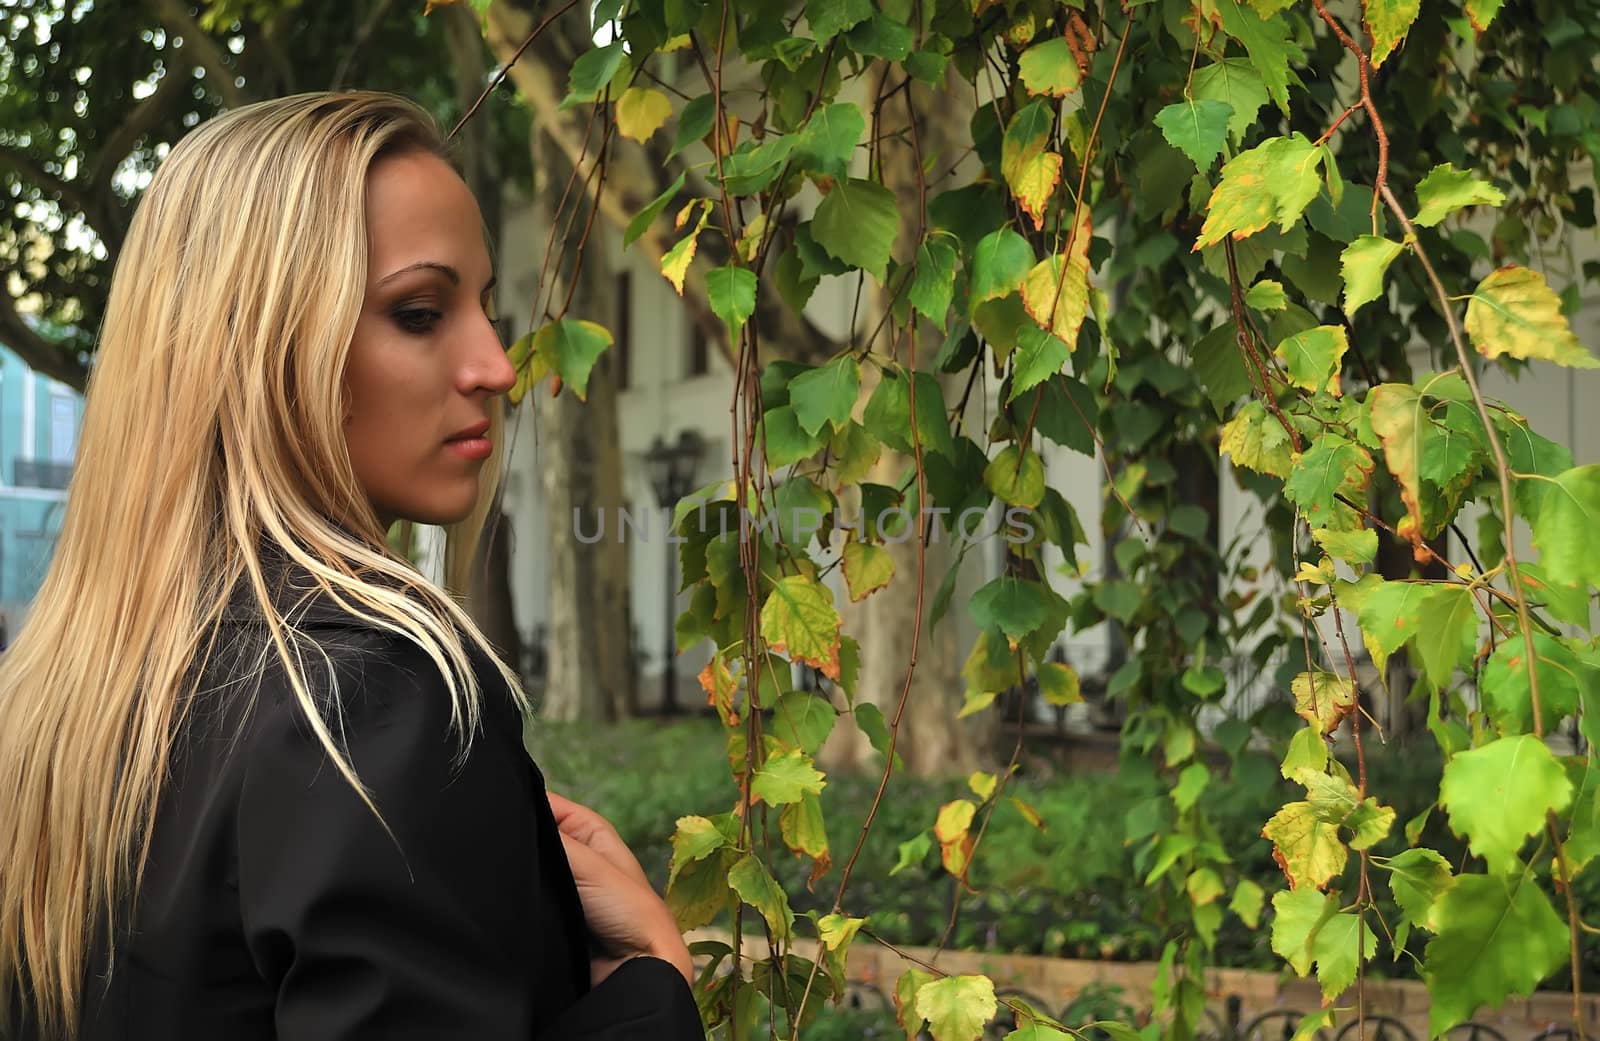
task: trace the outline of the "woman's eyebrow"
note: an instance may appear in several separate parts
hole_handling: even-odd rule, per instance
[[[453,285],[460,285],[460,274],[453,266],[434,261],[421,261],[397,270],[379,280],[377,285],[381,286],[407,273],[418,270],[436,270],[448,278]]]
[[[454,285],[459,286],[461,282],[460,274],[453,266],[435,261],[421,261],[397,270],[381,278],[377,284],[380,287],[397,278],[407,273],[418,270],[434,270],[440,272]],[[487,293],[497,285],[497,277],[492,275],[480,292]]]

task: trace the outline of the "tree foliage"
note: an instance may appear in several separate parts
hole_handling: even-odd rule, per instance
[[[1205,1001],[1206,957],[1226,914],[1256,928],[1264,893],[1241,880],[1196,799],[1212,775],[1200,758],[1201,716],[1250,684],[1282,683],[1299,729],[1268,711],[1214,730],[1235,757],[1254,733],[1277,743],[1303,795],[1263,824],[1286,880],[1272,896],[1271,947],[1335,998],[1375,959],[1410,957],[1412,932],[1432,934],[1421,953],[1437,1033],[1573,967],[1581,933],[1568,886],[1599,852],[1593,811],[1600,658],[1590,624],[1600,556],[1588,534],[1600,516],[1600,475],[1479,388],[1486,365],[1596,366],[1567,323],[1580,283],[1555,287],[1529,264],[1532,246],[1593,225],[1594,190],[1581,159],[1597,154],[1593,4],[1368,1],[1363,7],[1253,0],[1064,4],[1034,0],[810,0],[802,6],[611,0],[594,9],[610,41],[573,65],[568,101],[656,146],[682,175],[628,229],[667,234],[663,273],[681,291],[699,277],[735,357],[737,469],[677,518],[689,608],[678,621],[680,644],[711,643],[703,685],[724,719],[738,810],[719,821],[683,819],[669,896],[687,926],[727,908],[752,908],[769,936],[765,957],[718,946],[700,996],[706,1019],[744,1037],[765,997],[797,1032],[813,1002],[841,990],[845,949],[873,933],[848,898],[853,851],[820,849],[790,811],[827,812],[826,780],[812,761],[820,730],[859,725],[893,766],[898,719],[856,702],[857,645],[835,609],[826,574],[839,565],[853,599],[908,581],[930,593],[918,639],[949,609],[954,576],[888,570],[873,550],[899,538],[955,537],[963,510],[1003,510],[1008,570],[973,597],[965,715],[1032,677],[1056,704],[1079,697],[1078,676],[1048,654],[1065,630],[1114,621],[1132,651],[1108,682],[1126,706],[1125,765],[1169,776],[1171,799],[1154,826],[1129,821],[1150,886],[1170,891],[1174,910],[1156,998],[1166,1037],[1192,1036]],[[1429,815],[1402,823],[1365,776],[1374,725],[1353,659],[1357,639],[1380,667],[1404,651],[1448,765],[1433,808],[1475,855],[1454,870],[1421,840]],[[1054,589],[1043,547],[1075,561],[1081,521],[1042,475],[1041,439],[1102,457],[1110,479],[1102,517],[1114,567],[1069,597]],[[850,279],[873,306],[826,360],[776,361],[762,307],[802,309],[823,278]],[[896,990],[903,1025],[944,1038],[974,1038],[997,1007],[989,981],[911,969]],[[932,854],[962,883],[982,848],[983,822],[1004,802],[1005,772],[973,777],[973,798],[949,803],[902,857]],[[1234,547],[1218,548],[1214,511],[1219,448],[1266,511],[1275,574],[1245,574]],[[831,915],[797,922],[757,861],[774,834],[822,878],[842,859]],[[978,101],[963,152],[925,153],[926,113],[963,94]],[[886,446],[912,460],[892,486],[861,480]],[[829,680],[820,695],[792,688],[790,662],[811,663]],[[1590,751],[1561,756],[1545,738],[1577,725]],[[719,265],[696,276],[683,253],[718,239]],[[973,385],[992,378],[997,414],[968,408]],[[792,936],[816,935],[824,956],[814,965],[793,952]],[[686,67],[680,98],[638,96]],[[1472,560],[1447,565],[1439,537],[1453,531]],[[1516,524],[1531,526],[1537,559],[1515,555]],[[1020,1038],[1057,1026],[1019,1007]],[[1393,922],[1378,913],[1385,886],[1405,913]],[[1396,549],[1416,562],[1412,574],[1381,565]],[[792,524],[796,503],[816,511],[820,525]],[[1460,531],[1467,514],[1482,518],[1471,544]]]

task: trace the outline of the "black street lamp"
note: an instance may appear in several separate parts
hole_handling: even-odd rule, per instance
[[[670,444],[657,434],[644,458],[657,504],[663,511],[669,511],[693,489],[696,472],[705,447],[702,439],[692,428],[681,430],[675,443]],[[675,621],[677,594],[675,587],[675,566],[676,544],[664,537],[666,547],[664,636],[663,641],[663,683],[661,709],[662,715],[673,715],[679,711],[676,694],[675,645]],[[670,512],[666,520],[670,526]]]

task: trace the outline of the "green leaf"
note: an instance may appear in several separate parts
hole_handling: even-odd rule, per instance
[[[1572,453],[1566,446],[1550,440],[1537,433],[1519,416],[1515,420],[1501,413],[1494,418],[1503,438],[1506,454],[1515,478],[1514,495],[1516,511],[1531,522],[1541,514],[1543,502],[1554,492],[1554,481],[1539,478],[1557,478],[1573,466]],[[1563,580],[1571,581],[1573,577],[1562,572]],[[1580,624],[1587,624],[1588,616],[1586,611]]]
[[[1029,324],[1018,332],[1018,346],[1008,403],[1024,392],[1033,388],[1061,370],[1070,356],[1069,348],[1057,337],[1037,326]]]
[[[1352,318],[1361,307],[1383,295],[1383,279],[1388,267],[1403,249],[1402,245],[1378,236],[1362,235],[1353,241],[1341,254],[1341,272],[1345,283],[1344,308],[1346,314]]]
[[[794,916],[784,892],[758,857],[752,854],[744,854],[727,874],[727,882],[743,901],[755,908],[761,914],[776,937],[786,941],[791,933]]]
[[[1462,875],[1436,901],[1429,917],[1437,935],[1427,945],[1422,972],[1431,998],[1429,1034],[1437,1038],[1456,1025],[1467,1021],[1484,1004],[1497,1010],[1509,995],[1531,995],[1538,984],[1568,961],[1568,929],[1529,871],[1506,876]]]
[[[1214,328],[1194,344],[1191,350],[1191,370],[1212,404],[1213,410],[1219,419],[1224,416],[1229,406],[1251,390],[1251,382],[1238,346],[1236,327],[1229,323]],[[1289,440],[1285,434],[1283,443],[1286,448]]]
[[[979,975],[962,975],[936,979],[921,985],[916,992],[916,1013],[928,1021],[934,1041],[979,1041],[986,1025],[995,1016],[997,1005],[993,983],[988,977]]]
[[[1478,623],[1476,603],[1467,587],[1458,585],[1434,585],[1429,592],[1419,619],[1414,643],[1429,681],[1442,690],[1448,683],[1455,669],[1470,661],[1476,648]]]
[[[673,853],[669,872],[668,885],[670,889],[677,876],[684,868],[729,845],[728,837],[707,817],[690,815],[678,818],[675,831],[671,839]]]
[[[949,59],[947,55],[930,50],[915,50],[907,56],[904,64],[907,72],[914,78],[931,86],[938,87],[943,84]]]
[[[1047,661],[1039,665],[1037,675],[1038,684],[1041,695],[1047,704],[1054,706],[1065,706],[1079,703],[1084,700],[1081,691],[1080,678],[1076,670],[1066,664]]]
[[[777,581],[762,608],[760,618],[761,634],[773,652],[787,655],[793,660],[812,665],[836,682],[840,677],[839,649],[841,620],[833,604],[831,592],[819,582],[803,575],[791,575]]]
[[[668,153],[669,160],[691,145],[705,138],[710,132],[715,120],[716,98],[710,93],[693,98],[687,102],[679,116],[673,144]]]
[[[1364,0],[1365,18],[1372,39],[1371,62],[1374,67],[1378,67],[1404,38],[1419,11],[1421,0]]]
[[[1230,119],[1233,115],[1233,107],[1226,101],[1207,99],[1180,101],[1167,106],[1156,115],[1155,122],[1168,142],[1191,159],[1202,173],[1207,171],[1216,157],[1223,149]]]
[[[1428,926],[1430,908],[1455,880],[1448,863],[1437,851],[1425,848],[1414,848],[1403,851],[1382,865],[1390,872],[1389,882],[1397,903],[1414,926]]]
[[[1321,770],[1326,767],[1328,759],[1328,748],[1318,725],[1297,730],[1290,739],[1286,753],[1280,765],[1280,772],[1284,778],[1293,779],[1302,771],[1308,769]]]
[[[849,31],[846,41],[851,50],[861,55],[892,61],[902,61],[908,57],[914,43],[913,29],[903,23],[880,14],[874,14],[871,18],[859,23]]]
[[[1003,297],[1017,290],[1034,263],[1034,254],[1026,239],[1008,226],[987,234],[974,248],[971,266],[971,289],[969,306],[974,307],[987,300]]]
[[[1215,244],[1228,235],[1241,240],[1277,221],[1283,231],[1288,231],[1321,189],[1320,167],[1324,150],[1315,146],[1300,133],[1273,138],[1230,159],[1222,168],[1221,180],[1207,203],[1207,217],[1193,249]]]
[[[1413,222],[1419,226],[1432,227],[1460,209],[1476,205],[1501,205],[1505,199],[1504,193],[1496,187],[1446,163],[1434,167],[1416,187],[1420,209]]]
[[[848,177],[851,158],[865,128],[864,118],[858,105],[844,102],[823,106],[814,113],[799,134],[794,154],[797,161],[811,174],[842,180]]]
[[[876,590],[885,587],[893,577],[895,566],[893,557],[885,550],[878,546],[853,540],[845,545],[842,555],[842,565],[851,602],[858,602]]]
[[[1228,131],[1237,139],[1242,138],[1254,124],[1259,111],[1269,100],[1267,90],[1260,75],[1249,59],[1236,57],[1200,67],[1194,72],[1191,83],[1191,95],[1198,100],[1212,100],[1226,103],[1233,109],[1228,122]]]
[[[929,237],[919,245],[915,274],[908,295],[912,307],[943,331],[953,295],[957,254],[955,248],[942,237]]]
[[[1257,928],[1264,900],[1264,893],[1259,884],[1245,877],[1238,882],[1228,908],[1235,913],[1247,927],[1253,930]]]
[[[835,913],[824,916],[818,922],[819,937],[827,950],[833,951],[846,950],[860,928],[866,923],[866,918],[855,918]]]
[[[898,1022],[902,1025],[908,1041],[912,1041],[920,1034],[924,1019],[916,1010],[916,995],[921,986],[933,978],[932,974],[916,968],[910,968],[901,974],[895,986],[894,999]]]
[[[1423,582],[1384,582],[1370,576],[1375,585],[1358,604],[1351,605],[1357,612],[1364,639],[1375,663],[1381,671],[1394,651],[1415,637],[1432,588],[1430,584]],[[1341,598],[1346,595],[1341,588]]]
[[[1356,913],[1340,913],[1332,916],[1318,929],[1312,944],[1312,952],[1317,964],[1317,977],[1325,999],[1331,1001],[1355,982],[1359,964],[1372,956],[1376,947],[1376,937]]]
[[[1553,580],[1542,565],[1533,563],[1523,563],[1520,567],[1524,588],[1531,602],[1547,611],[1556,620],[1579,626],[1587,626],[1590,619],[1589,593],[1584,584],[1563,580]]]
[[[819,204],[812,221],[813,234],[818,244],[832,256],[845,263],[866,270],[881,283],[884,279],[899,221],[899,213],[894,194],[890,190],[870,181],[852,179],[838,183]]]
[[[798,749],[791,749],[780,754],[769,756],[752,780],[751,789],[754,795],[766,803],[776,806],[797,802],[806,794],[818,795],[827,783],[823,774],[816,770],[811,757]]]
[[[1592,354],[1578,341],[1561,309],[1561,300],[1538,272],[1515,265],[1500,268],[1486,277],[1473,293],[1466,310],[1465,325],[1477,351],[1492,360],[1506,354],[1520,359],[1540,359],[1575,368],[1600,368],[1600,359]]]
[[[1076,60],[1066,39],[1060,36],[1053,36],[1043,42],[1033,45],[1023,52],[1019,59],[1019,72],[1024,85],[1030,94],[1063,97],[1079,87],[1080,73]]]
[[[1475,31],[1480,33],[1486,30],[1502,5],[1502,0],[1467,0],[1465,7],[1471,24]]]
[[[708,301],[712,310],[728,327],[730,340],[736,341],[743,326],[754,313],[757,280],[755,274],[749,269],[732,265],[726,265],[707,272],[706,279]]]
[[[795,409],[788,404],[767,411],[763,414],[761,423],[764,450],[768,466],[772,468],[783,467],[810,457],[821,449],[824,442],[819,436],[808,433],[802,427]]]
[[[1503,640],[1484,667],[1479,685],[1480,694],[1491,718],[1503,734],[1522,733],[1531,730],[1531,690],[1525,641],[1519,636]],[[1542,632],[1534,632],[1534,638],[1542,720],[1546,728],[1552,728],[1554,721],[1577,712],[1582,691],[1600,687],[1600,668],[1592,661],[1582,658],[1564,643]]]
[[[679,928],[686,931],[708,924],[731,905],[733,895],[729,887],[728,872],[736,857],[732,849],[724,849],[688,865],[680,870],[667,889],[665,900]]]
[[[1019,452],[1017,445],[1010,444],[986,466],[983,476],[985,486],[1004,502],[1029,509],[1038,506],[1044,496],[1045,484],[1043,465],[1036,451]]]
[[[1270,97],[1284,113],[1288,113],[1288,87],[1291,75],[1289,68],[1291,59],[1298,59],[1301,51],[1290,36],[1290,30],[1281,17],[1262,18],[1253,10],[1235,2],[1218,4],[1216,10],[1226,33],[1243,44]]]
[[[1368,564],[1375,558],[1378,545],[1377,532],[1371,528],[1354,531],[1338,531],[1327,529],[1314,529],[1311,533],[1314,540],[1330,556],[1351,564]]]
[[[1600,531],[1600,463],[1570,469],[1558,477],[1547,488],[1537,514],[1532,520],[1533,540],[1541,555],[1540,561],[1546,572],[1593,586],[1600,585],[1600,554],[1594,551],[1595,532]]]
[[[1422,458],[1422,441],[1418,434],[1419,425],[1426,421],[1422,396],[1410,385],[1390,383],[1377,386],[1368,393],[1367,404],[1372,429],[1383,445],[1386,466],[1399,483],[1402,497],[1407,507],[1413,530],[1419,530],[1422,522],[1420,489]]]
[[[1285,364],[1290,382],[1294,385],[1316,392],[1325,390],[1337,396],[1339,392],[1339,375],[1342,359],[1349,346],[1344,326],[1318,326],[1297,333],[1279,343],[1274,352]]]
[[[770,733],[779,740],[793,746],[806,755],[814,755],[831,732],[836,722],[838,713],[826,698],[808,691],[790,691],[780,697],[775,707]]]
[[[686,179],[687,171],[683,171],[671,185],[631,219],[624,232],[623,245],[625,249],[640,237],[659,216],[682,188]]]
[[[1005,635],[1013,647],[1042,626],[1050,616],[1049,598],[1053,595],[1041,582],[1000,575],[975,592],[969,604],[969,611],[981,629],[997,629]]]
[[[1296,888],[1274,894],[1272,901],[1274,916],[1270,941],[1272,950],[1281,957],[1302,977],[1310,973],[1315,957],[1313,944],[1317,933],[1325,922],[1337,913],[1337,903],[1331,895],[1326,895],[1312,888]]]
[[[564,319],[542,326],[533,338],[533,351],[571,387],[580,400],[586,400],[587,384],[594,365],[600,355],[614,342],[611,333],[602,326],[590,321],[574,319]]]
[[[1171,797],[1179,812],[1186,812],[1191,809],[1210,782],[1211,776],[1209,769],[1202,763],[1196,762],[1184,768],[1172,790]]]
[[[1285,805],[1269,820],[1261,834],[1275,845],[1274,856],[1295,890],[1303,887],[1320,888],[1344,870],[1348,855],[1345,845],[1338,839],[1337,826],[1323,821],[1309,802],[1294,802]]]
[[[890,734],[879,707],[869,702],[863,702],[856,706],[853,712],[857,725],[867,737],[872,747],[881,754],[887,756],[890,743]]]
[[[1507,874],[1519,867],[1517,855],[1527,837],[1543,829],[1547,812],[1561,812],[1573,796],[1571,783],[1557,760],[1542,740],[1529,734],[1501,738],[1475,749],[1458,753],[1445,766],[1440,785],[1440,802],[1447,810],[1451,829],[1467,838],[1471,851],[1485,860],[1491,873]]]
[[[612,80],[626,55],[624,42],[620,40],[585,52],[574,61],[570,70],[568,94],[559,107],[565,109],[577,104],[593,101]]]
[[[847,353],[835,358],[825,365],[808,370],[795,378],[789,387],[790,399],[801,427],[809,434],[818,435],[826,425],[841,431],[849,419],[860,390],[859,365],[854,356]]]
[[[825,43],[834,36],[855,26],[873,15],[872,0],[807,0],[805,7],[807,21],[815,38],[819,44]]]
[[[1282,311],[1287,308],[1288,302],[1283,285],[1279,282],[1268,279],[1256,283],[1245,293],[1245,302],[1247,306],[1260,311]]]
[[[795,135],[769,135],[759,143],[747,140],[722,160],[722,174],[731,195],[752,195],[771,187],[782,174],[796,143]]]
[[[863,426],[884,443],[907,455],[913,455],[911,423],[911,385],[903,372],[885,369],[863,412]],[[947,424],[942,391],[936,378],[929,372],[917,372],[915,376],[916,406],[916,434],[925,452],[932,451],[948,457],[954,453],[954,443]]]
[[[1337,493],[1352,497],[1365,488],[1375,465],[1366,449],[1336,433],[1325,433],[1318,436],[1298,460],[1284,486],[1284,495],[1299,507],[1312,526],[1328,524],[1338,511]]]

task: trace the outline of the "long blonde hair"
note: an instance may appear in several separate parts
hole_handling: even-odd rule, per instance
[[[80,1020],[83,980],[98,933],[111,945],[130,908],[148,858],[150,827],[193,666],[208,655],[231,591],[242,582],[252,591],[298,702],[338,770],[367,798],[306,680],[300,636],[274,603],[262,547],[304,569],[344,608],[417,643],[432,656],[447,681],[462,756],[478,723],[480,695],[464,640],[484,650],[525,710],[522,687],[452,597],[387,548],[381,525],[354,474],[342,434],[344,368],[367,282],[366,174],[378,157],[409,149],[449,157],[432,118],[403,98],[371,92],[305,94],[242,107],[201,125],[172,149],[141,199],[116,265],[88,392],[78,457],[58,546],[27,622],[0,663],[0,1010],[18,998],[48,1036],[72,1036]],[[452,557],[471,558],[458,537]]]

